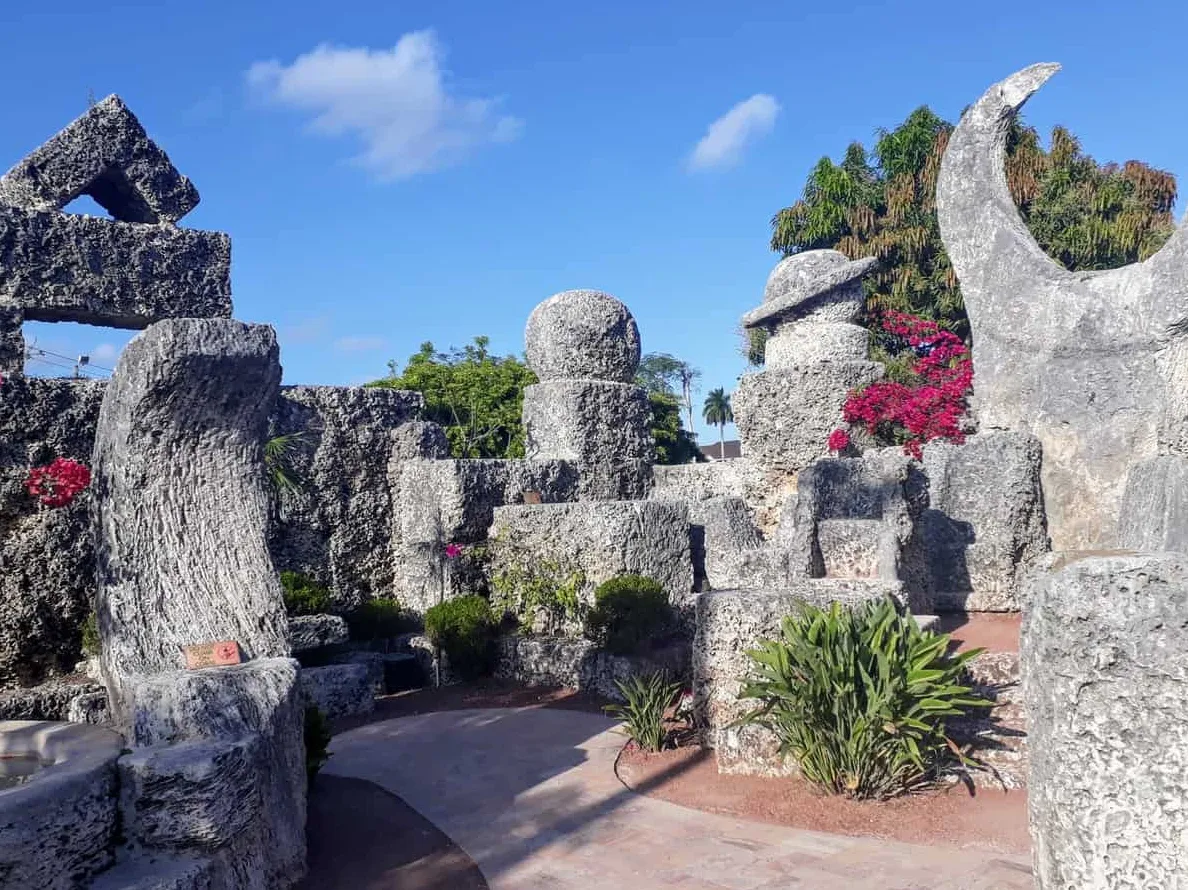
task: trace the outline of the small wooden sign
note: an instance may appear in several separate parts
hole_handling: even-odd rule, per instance
[[[523,503],[530,505],[538,505],[542,503],[540,491],[523,491]]]
[[[220,642],[197,644],[183,647],[183,652],[187,669],[194,670],[220,666],[234,665],[242,662],[242,654],[237,641],[220,641]]]

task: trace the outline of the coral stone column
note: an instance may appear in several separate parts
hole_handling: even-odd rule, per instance
[[[1037,885],[1041,890],[1119,890],[1123,888],[1188,889],[1188,556],[1176,554],[1079,555],[1074,553],[1045,556],[1032,577],[1024,614],[1021,653],[1031,755],[1028,793]]]
[[[645,391],[633,383],[640,359],[639,329],[627,307],[614,297],[597,291],[575,290],[558,294],[536,306],[528,321],[525,335],[527,362],[541,382],[525,388],[522,412],[528,459],[559,459],[573,462],[580,472],[579,495],[582,500],[623,500],[645,498],[652,484],[653,447],[650,430],[650,406]]]

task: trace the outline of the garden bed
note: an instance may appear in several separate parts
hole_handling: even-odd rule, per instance
[[[1027,792],[979,789],[972,795],[962,784],[886,801],[857,801],[821,793],[799,777],[780,778],[718,774],[713,752],[696,746],[681,747],[650,755],[629,744],[620,756],[616,768],[619,780],[633,791],[693,809],[809,830],[856,836],[868,836],[910,843],[987,849],[1007,853],[1026,853],[1032,848],[1027,830]]]

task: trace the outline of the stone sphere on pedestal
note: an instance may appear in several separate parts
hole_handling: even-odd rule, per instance
[[[633,382],[640,360],[640,336],[635,320],[625,305],[613,296],[593,290],[572,290],[555,295],[539,304],[530,315],[525,334],[527,363],[542,382],[563,379],[594,379],[625,383]]]

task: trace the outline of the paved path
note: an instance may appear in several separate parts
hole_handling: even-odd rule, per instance
[[[612,767],[623,740],[608,720],[596,714],[552,709],[496,709],[439,712],[370,724],[335,737],[327,772],[370,780],[396,794],[439,827],[477,862],[492,890],[662,890],[771,890],[791,887],[848,890],[1033,890],[1028,858],[980,851],[920,846],[804,831],[696,811],[627,791],[616,778]]]

